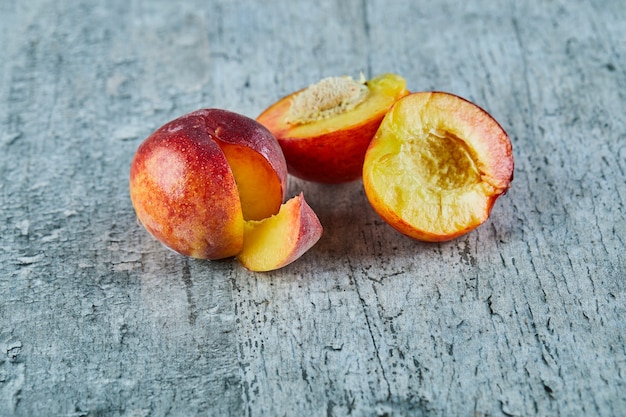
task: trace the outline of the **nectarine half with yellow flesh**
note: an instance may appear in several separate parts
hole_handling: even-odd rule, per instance
[[[330,77],[281,99],[259,115],[256,119],[271,131],[277,139],[284,153],[290,174],[305,180],[326,183],[339,183],[355,180],[361,177],[365,152],[387,111],[397,99],[408,94],[405,79],[395,74],[383,74],[368,81],[362,80],[355,80],[350,77]]]
[[[366,153],[363,168],[363,183],[367,198],[376,212],[389,224],[400,232],[413,238],[426,241],[446,241],[462,235],[474,229],[486,221],[497,198],[507,191],[512,180],[514,167],[511,142],[502,127],[484,110],[472,103],[455,95],[442,92],[422,92],[411,94],[397,101],[384,118]]]
[[[137,217],[149,233],[168,247],[181,254],[202,259],[217,259],[235,256],[248,246],[245,237],[246,223],[270,218],[281,210],[287,188],[287,166],[280,146],[271,132],[253,119],[222,109],[203,109],[182,116],[162,126],[140,144],[131,164],[130,177],[130,195]],[[279,243],[285,230],[281,227],[275,240]],[[298,228],[299,235],[309,243],[313,238],[301,235],[302,230]],[[315,217],[315,213],[308,213],[309,217]],[[317,236],[318,230],[310,232]]]

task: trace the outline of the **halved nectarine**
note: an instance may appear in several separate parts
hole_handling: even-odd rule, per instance
[[[366,150],[387,111],[397,99],[408,94],[405,80],[396,74],[383,74],[368,81],[355,80],[350,77],[330,77],[281,99],[259,115],[256,119],[274,134],[284,152],[290,174],[306,180],[327,183],[337,183],[355,180],[361,177],[363,162]]]
[[[389,224],[400,232],[416,239],[427,241],[446,241],[467,233],[486,221],[497,198],[507,191],[513,176],[514,166],[511,143],[505,131],[486,111],[464,99],[448,93],[438,92],[412,93],[395,103],[382,122],[366,153],[363,169],[363,184],[367,197],[375,211]]]
[[[268,271],[284,267],[300,257],[318,241],[322,234],[322,226],[314,212],[306,202],[302,193],[282,205],[280,211],[274,216],[258,221],[246,221],[244,228],[244,242],[242,251],[236,256],[243,266],[254,271]]]

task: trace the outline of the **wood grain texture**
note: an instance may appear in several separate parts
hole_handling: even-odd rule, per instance
[[[36,0],[25,2],[0,1],[0,245],[0,416],[431,416],[626,415],[626,139],[626,8],[622,1],[442,1],[324,0],[316,3],[285,1],[69,1]],[[516,167],[512,190],[498,201],[487,224],[452,243],[426,244],[409,240],[382,223],[367,203],[360,182],[328,187],[291,178],[290,195],[303,192],[325,227],[324,237],[301,260],[279,271],[254,275],[233,261],[205,262],[187,259],[166,250],[137,225],[128,194],[129,163],[138,144],[156,128],[179,115],[203,107],[221,107],[254,117],[277,98],[329,75],[375,75],[388,70],[404,75],[411,90],[444,90],[466,97],[489,111],[509,133],[513,143]]]

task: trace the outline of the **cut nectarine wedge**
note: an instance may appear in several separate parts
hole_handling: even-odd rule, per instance
[[[441,92],[413,93],[397,101],[382,122],[366,153],[363,169],[363,184],[367,197],[375,211],[388,223],[400,232],[416,239],[428,241],[443,241],[452,239],[472,230],[486,221],[497,198],[507,191],[513,176],[514,167],[511,142],[502,127],[483,109],[457,96]]]
[[[286,183],[282,183],[280,177],[267,159],[253,149],[243,145],[218,142],[229,164],[237,186],[244,219],[249,220],[260,220],[277,213],[283,201],[280,197],[286,188]]]
[[[236,181],[242,208],[244,220],[259,220],[277,213],[286,196],[287,184],[287,169],[285,159],[280,147],[267,129],[254,120],[242,117],[236,113],[217,109],[212,109],[205,117],[206,128],[211,134],[212,139],[218,144],[224,153]]]
[[[396,74],[383,74],[368,81],[355,80],[350,77],[330,77],[281,99],[256,118],[275,135],[285,155],[289,171],[292,175],[307,180],[326,183],[337,183],[351,181],[360,178],[366,149],[387,111],[397,99],[408,94],[405,80]]]
[[[315,244],[320,238],[323,230],[318,218],[304,199],[302,193],[292,198],[282,205],[277,215],[258,221],[246,221],[244,227],[244,241],[242,251],[236,256],[243,266],[252,271],[268,271],[282,268],[297,259]]]

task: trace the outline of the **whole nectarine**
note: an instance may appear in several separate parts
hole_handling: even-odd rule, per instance
[[[180,117],[164,125],[149,136],[138,148],[131,165],[130,178],[130,196],[138,218],[152,235],[174,251],[196,258],[216,259],[234,256],[240,252],[244,243],[244,220],[259,220],[277,213],[285,197],[287,186],[287,170],[284,156],[274,136],[264,127],[253,119],[222,109],[203,109]]]
[[[514,165],[511,143],[505,131],[487,112],[476,105],[455,95],[442,92],[422,92],[411,94],[398,100],[386,115],[367,150],[363,167],[363,183],[367,198],[376,212],[390,225],[402,233],[419,240],[432,241],[450,240],[474,229],[486,221],[497,198],[507,191],[513,177]]]

